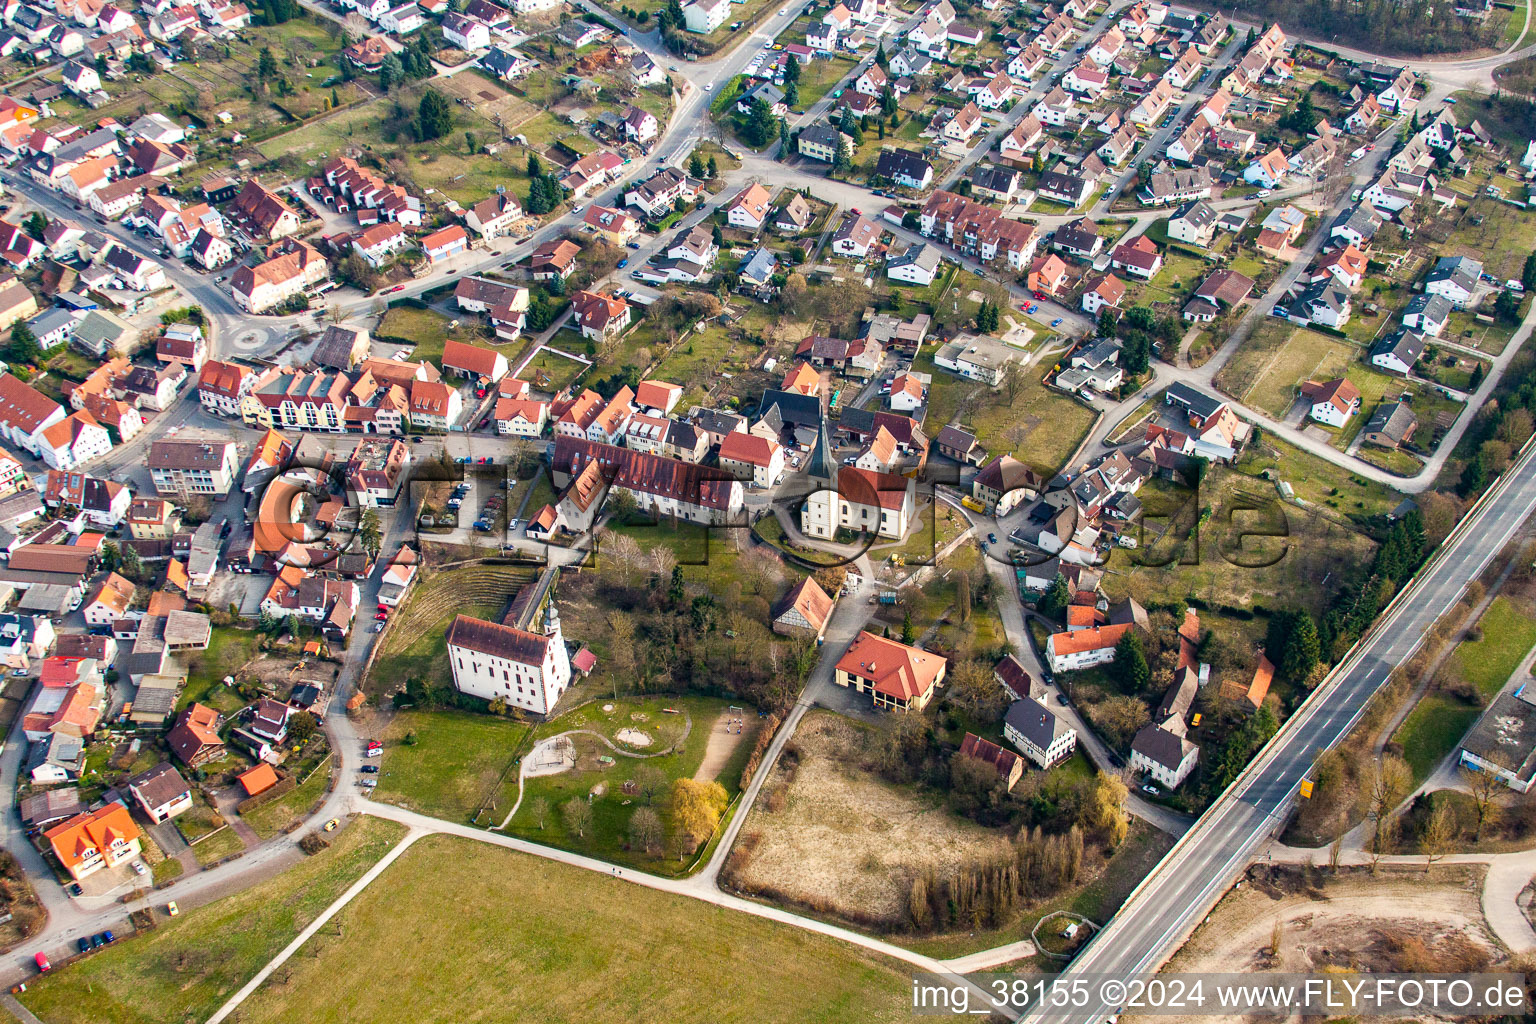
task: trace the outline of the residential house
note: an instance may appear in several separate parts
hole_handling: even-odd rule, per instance
[[[834,667],[834,681],[857,692],[870,694],[876,708],[919,712],[927,705],[937,685],[943,681],[948,663],[944,658],[862,630]]]

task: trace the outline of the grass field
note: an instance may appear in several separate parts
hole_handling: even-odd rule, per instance
[[[547,348],[542,348],[527,362],[519,377],[529,381],[538,389],[553,394],[569,385],[589,368],[589,364],[556,353]],[[546,375],[542,380],[539,376],[540,372]]]
[[[623,1020],[639,1024],[736,1021],[824,1024],[907,1020],[911,970],[831,939],[741,913],[463,839],[433,835],[414,845],[241,1008],[245,1024],[286,1021],[316,1024],[399,1019],[399,992],[411,992],[410,1019],[420,1023],[503,1019],[523,1021]],[[383,985],[372,966],[389,964],[389,984]]]
[[[1536,640],[1536,621],[1520,605],[1505,596],[1496,597],[1479,621],[1483,638],[1462,640],[1454,652],[1447,671],[1450,676],[1463,678],[1475,685],[1485,701],[1492,699],[1509,679]],[[1479,709],[1440,691],[1431,691],[1419,702],[1393,736],[1419,783],[1453,750],[1481,713]]]
[[[1361,348],[1315,331],[1283,325],[1265,325],[1222,371],[1224,387],[1236,380],[1250,382],[1240,400],[1284,421],[1299,396],[1299,386],[1309,380],[1322,382],[1344,376],[1359,388],[1362,398],[1361,410],[1338,431],[1307,420],[1306,427],[1329,430],[1335,446],[1344,450],[1365,425],[1374,409],[1386,398],[1394,401],[1404,394],[1410,395],[1414,411],[1424,425],[1423,443],[1430,444],[1436,419],[1442,412],[1453,418],[1462,411],[1462,405],[1419,383],[1375,371],[1360,360]]]
[[[224,714],[240,708],[245,702],[237,693],[223,684],[224,677],[232,674],[256,655],[258,639],[255,633],[230,627],[214,627],[207,650],[194,655],[189,661],[187,683],[177,700],[177,711],[184,709],[194,702],[200,702]]]
[[[1279,502],[1272,484],[1213,466],[1198,493],[1151,480],[1139,494],[1146,508],[1148,534],[1137,551],[1114,551],[1105,587],[1115,598],[1130,596],[1144,603],[1187,597],[1199,598],[1210,607],[1305,607],[1316,615],[1324,611],[1333,592],[1349,578],[1354,568],[1368,564],[1376,546],[1368,537],[1330,519]],[[1265,624],[1261,619],[1229,624],[1236,631],[1261,635]],[[1204,509],[1211,510],[1207,522],[1192,534],[1195,516]]]
[[[520,342],[497,346],[494,342],[494,337],[484,322],[476,318],[460,318],[457,328],[452,326],[454,321],[440,312],[404,306],[398,306],[386,311],[374,333],[375,337],[386,339],[396,338],[409,340],[415,344],[409,358],[416,361],[430,361],[440,366],[445,343],[449,339],[486,348],[492,348],[508,355]]]
[[[200,865],[207,867],[243,850],[245,845],[232,827],[226,827],[209,835],[191,848]]]
[[[527,780],[524,802],[506,832],[534,842],[561,847],[657,874],[679,876],[687,873],[696,857],[667,851],[658,857],[628,847],[627,830],[631,815],[648,799],[642,794],[624,794],[622,787],[644,764],[662,769],[668,780],[696,777],[703,765],[707,748],[714,742],[723,761],[714,776],[734,799],[758,721],[750,708],[744,713],[742,733],[726,735],[717,721],[729,702],[721,699],[688,696],[594,701],[534,729],[535,740],[575,729],[591,730],[618,742],[621,729],[640,730],[654,739],[650,745],[627,748],[642,752],[674,749],[672,753],[645,759],[617,756],[593,736],[574,736],[577,758],[574,770]],[[589,799],[595,823],[586,837],[568,833],[558,811],[566,801]],[[649,800],[670,834],[672,823],[663,793]],[[542,797],[551,809],[541,828],[532,803]],[[663,707],[687,712],[692,725],[679,714],[667,714]]]
[[[1258,444],[1250,444],[1235,467],[1240,474],[1254,478],[1247,486],[1272,492],[1275,482],[1284,482],[1290,485],[1298,499],[1315,505],[1326,506],[1342,514],[1355,517],[1385,514],[1402,501],[1402,494],[1382,484],[1377,483],[1266,434]],[[1267,470],[1270,480],[1262,479]]]
[[[440,571],[420,581],[403,607],[397,612],[382,640],[383,646],[365,683],[365,690],[375,696],[403,685],[412,675],[445,686],[450,678],[444,633],[457,613],[483,618],[499,618],[518,589],[533,580],[533,571],[517,567],[480,565]]]
[[[515,756],[522,752],[531,729],[528,725],[488,715],[448,710],[430,711],[404,711],[396,713],[383,737],[386,747],[381,763],[380,783],[374,798],[451,821],[467,821],[491,792]],[[498,806],[509,807],[517,792],[515,768],[510,775],[510,786],[503,788],[497,799]],[[417,737],[413,746],[403,741],[410,732]]]
[[[1026,372],[1026,383],[1012,402],[1004,391],[951,375],[934,367],[931,353],[922,353],[913,361],[913,370],[932,374],[927,421],[933,433],[953,420],[964,406],[968,411],[959,419],[993,456],[1007,452],[1048,473],[1057,472],[1094,424],[1095,412],[1076,401],[1046,388],[1039,380],[1040,368],[1031,365]]]
[[[93,124],[97,118],[116,117],[126,125],[140,116],[141,108],[170,112],[181,106],[212,127],[198,157],[204,164],[226,154],[224,146],[216,142],[238,131],[257,141],[272,136],[299,119],[307,119],[328,109],[334,97],[343,107],[370,95],[363,79],[320,86],[335,70],[335,59],[344,42],[333,23],[304,14],[278,26],[255,25],[240,31],[236,38],[215,45],[205,59],[185,61],[145,78],[132,73],[115,81],[103,81],[111,102],[92,111],[66,93],[51,105],[56,116]],[[259,97],[251,93],[259,54],[263,48],[271,48],[281,75],[294,88],[285,96],[275,89]],[[231,115],[227,126],[214,118],[222,112]],[[51,81],[60,81],[60,72],[48,75]]]
[[[329,837],[333,846],[276,877],[199,909],[187,909],[175,920],[162,919],[158,928],[143,938],[124,941],[63,970],[30,980],[28,991],[21,996],[27,1008],[52,1024],[163,1024],[167,1021],[204,1020],[405,834],[403,826],[376,818],[361,818]]]
[[[312,772],[307,780],[290,792],[241,816],[243,821],[263,840],[279,834],[287,825],[300,818],[308,811],[311,805],[325,794],[330,774],[324,765]]]
[[[1460,702],[1442,692],[1431,692],[1425,696],[1407,717],[1392,738],[1402,749],[1404,759],[1412,770],[1415,785],[1425,780],[1443,758],[1452,751],[1481,713],[1479,709]]]
[[[1482,640],[1464,640],[1458,647],[1454,656],[1462,675],[1474,684],[1486,699],[1491,700],[1504,685],[1524,657],[1536,643],[1536,621],[1507,597],[1499,596],[1493,601],[1478,623],[1482,631]]]

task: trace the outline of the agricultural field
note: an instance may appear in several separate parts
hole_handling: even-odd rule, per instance
[[[478,565],[438,571],[425,570],[405,604],[393,616],[381,641],[381,648],[363,688],[374,698],[399,688],[412,676],[439,686],[447,685],[450,678],[444,634],[456,615],[461,614],[493,619],[499,618],[519,589],[534,580],[535,572],[529,569],[507,566]]]
[[[743,913],[461,838],[430,836],[412,846],[241,1008],[240,1019],[249,1024],[288,1021],[322,1024],[389,1018],[398,1010],[400,991],[412,992],[412,1015],[422,1021],[472,1020],[488,1007],[522,1021],[622,1019],[640,1024],[683,1024],[747,1019],[775,1024],[833,1024],[856,1012],[862,1022],[907,1020],[911,970],[847,944]],[[391,984],[381,986],[371,965],[389,963]],[[701,966],[716,962],[737,965],[713,972],[701,983]],[[402,922],[401,906],[419,908]]]
[[[403,825],[364,816],[328,836],[331,847],[268,880],[200,908],[185,908],[178,919],[161,919],[156,929],[139,938],[128,938],[60,971],[29,980],[28,990],[20,997],[28,1009],[52,1024],[95,1024],[108,1020],[123,1024],[161,1024],[169,1020],[204,1020],[405,835]]]

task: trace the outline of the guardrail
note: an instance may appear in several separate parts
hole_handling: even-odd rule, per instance
[[[1514,477],[1536,457],[1536,436],[1523,445],[1519,459],[1475,502],[1448,537],[1407,585],[1403,586],[1364,633],[1255,758],[1212,803],[1196,824],[1177,840],[1157,866],[1135,886],[1123,902],[1120,910],[1080,953],[1077,963],[1123,920],[1124,910],[1140,899],[1146,889],[1158,879],[1190,844],[1204,838],[1212,820],[1272,764],[1284,742],[1302,729],[1357,666],[1367,647],[1373,643],[1404,603],[1416,595],[1436,569],[1449,557],[1449,552],[1481,526],[1477,521],[1513,484]],[[1359,721],[1369,703],[1369,697],[1358,704],[1339,732],[1339,738],[1347,735]],[[1269,817],[1288,807],[1294,799],[1300,783],[1299,777]],[[1425,642],[1424,633],[1415,637],[1403,660],[1413,657]],[[1204,913],[1193,908],[1181,930],[1187,932]],[[1167,959],[1167,951],[1149,950],[1160,965]],[[1494,550],[1476,571],[1480,572],[1496,554]],[[1381,686],[1379,681],[1369,696],[1374,696]],[[1259,837],[1257,831],[1248,842]]]

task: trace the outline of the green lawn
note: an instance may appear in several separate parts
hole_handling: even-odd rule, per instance
[[[517,343],[499,346],[493,344],[494,338],[485,322],[473,317],[460,319],[456,328],[453,320],[438,311],[399,306],[386,311],[374,333],[375,338],[384,341],[401,341],[415,344],[409,358],[416,361],[430,361],[440,366],[446,340],[451,339],[461,342],[496,349],[507,355]]]
[[[303,816],[314,802],[318,800],[325,794],[330,772],[323,766],[313,772],[306,781],[287,794],[263,805],[242,816],[242,820],[264,840],[278,834],[293,821]]]
[[[208,867],[244,849],[244,843],[231,827],[226,827],[202,839],[192,849],[200,865]]]
[[[1536,643],[1536,621],[1524,613],[1506,597],[1500,596],[1493,601],[1478,623],[1482,630],[1482,640],[1466,640],[1458,646],[1455,656],[1463,675],[1476,685],[1485,698],[1491,700],[1504,685],[1524,657]]]
[[[538,390],[552,394],[568,386],[588,370],[588,364],[556,353],[547,348],[541,348],[520,372],[520,378],[528,381]],[[583,349],[579,347],[574,350],[578,354]]]
[[[509,774],[510,785],[500,787],[497,805],[505,810],[516,797],[516,769],[506,772],[513,759],[525,751],[529,725],[485,714],[447,710],[403,711],[396,714],[383,738],[386,745],[380,764],[379,786],[374,793],[376,799],[449,820],[462,822],[469,820],[505,774]],[[410,732],[417,736],[414,745],[404,742]]]
[[[1415,785],[1423,781],[1444,758],[1452,751],[1479,716],[1480,709],[1459,702],[1440,692],[1430,692],[1424,697],[1408,716],[1393,736],[1393,741],[1401,746],[1404,758],[1412,769]]]
[[[304,861],[285,873],[202,908],[185,909],[177,920],[161,919],[159,927],[145,937],[122,942],[69,967],[29,981],[28,991],[20,996],[27,1008],[52,1024],[163,1024],[168,1021],[204,1020],[405,834],[403,825],[365,817],[329,837],[333,847]]]
[[[250,1024],[286,1021],[314,1024],[399,1019],[401,991],[411,993],[409,1019],[420,1022],[625,1020],[636,1024],[738,1021],[832,1024],[908,1020],[911,970],[847,944],[757,917],[464,839],[433,835],[418,842],[338,916],[334,933],[330,927],[241,1008],[241,1020]],[[388,984],[380,984],[379,965],[388,965]]]
[[[224,713],[237,710],[246,703],[236,692],[223,684],[223,680],[256,656],[258,640],[257,633],[232,627],[215,627],[211,633],[209,648],[189,658],[187,683],[177,701],[178,711],[198,702]]]
[[[625,795],[621,784],[634,777],[643,764],[660,768],[669,780],[693,776],[701,764],[717,718],[730,701],[692,696],[593,702],[534,729],[536,739],[577,728],[593,730],[615,740],[620,729],[638,729],[653,737],[653,744],[637,750],[665,750],[680,740],[686,723],[682,715],[664,713],[663,707],[685,711],[692,719],[687,736],[672,753],[645,759],[618,756],[590,735],[575,737],[578,761],[574,771],[527,780],[524,802],[506,832],[534,842],[560,847],[662,875],[684,876],[694,864],[695,854],[680,856],[670,851],[654,858],[641,850],[628,849],[627,828],[632,814],[646,800],[642,794]],[[728,765],[717,779],[731,797],[735,797],[756,721],[754,712],[747,711],[748,725]],[[603,792],[591,798],[594,826],[584,837],[567,832],[559,810],[568,800],[586,800],[600,786]],[[651,801],[670,833],[672,820],[663,794],[657,794]],[[541,828],[532,801],[543,797],[551,809]],[[610,765],[600,761],[601,756],[613,759]],[[615,711],[602,710],[611,703]]]
[[[378,799],[449,820],[469,821],[484,807],[479,825],[499,824],[518,798],[518,768],[513,762],[527,755],[535,741],[574,729],[592,730],[622,745],[618,732],[629,728],[647,733],[653,743],[627,747],[641,753],[677,749],[652,759],[618,756],[593,736],[575,736],[578,759],[574,770],[527,780],[525,800],[507,830],[508,834],[664,874],[681,875],[691,866],[693,857],[654,856],[626,849],[628,820],[644,797],[624,794],[621,787],[644,763],[660,767],[669,779],[693,775],[700,765],[725,699],[691,697],[627,698],[587,703],[536,727],[495,716],[453,711],[405,711],[396,715],[385,734]],[[585,837],[567,833],[558,808],[570,800],[584,800],[600,785],[603,792],[593,796],[594,827]],[[742,743],[718,780],[734,796],[750,743]],[[550,809],[541,827],[533,800],[547,799]],[[669,818],[661,796],[654,801],[665,822]],[[664,708],[680,709],[689,715],[667,713]],[[417,737],[413,745],[404,740],[411,732]]]
[[[934,367],[931,352],[924,351],[913,362],[914,371],[931,373],[927,428],[932,435],[955,418],[963,405],[970,409],[960,420],[991,455],[1009,453],[1049,474],[1058,470],[1092,427],[1096,413],[1081,403],[1045,387],[1039,380],[1041,369],[1033,365],[1026,370],[1024,385],[1012,401],[1004,390],[960,378]]]

